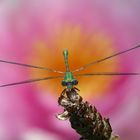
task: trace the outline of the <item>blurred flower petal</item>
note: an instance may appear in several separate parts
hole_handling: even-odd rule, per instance
[[[24,0],[14,1],[5,0],[0,3],[0,59],[4,59],[17,62],[49,67],[50,68],[65,71],[62,55],[63,48],[68,48],[70,55],[69,54],[70,68],[73,70],[87,63],[110,55],[118,51],[123,50],[136,45],[139,43],[140,31],[140,19],[139,15],[140,9],[140,2],[136,0],[127,2],[119,0],[114,2],[110,0],[106,1],[101,0],[95,1],[89,0],[88,2],[84,0],[53,0],[49,1],[45,0]],[[4,88],[0,88],[0,139],[5,140],[19,140],[24,135],[24,140],[34,139],[38,137],[38,139],[60,139],[65,140],[78,139],[78,137],[70,127],[68,122],[62,122],[56,119],[55,116],[59,110],[56,102],[58,97],[62,90],[61,80],[55,80]],[[140,127],[138,123],[140,115],[139,111],[139,84],[140,80],[138,76],[134,77],[130,76],[124,77],[119,76],[117,77],[95,77],[79,78],[79,83],[78,87],[82,96],[97,106],[98,110],[100,110],[102,114],[110,118],[114,131],[120,135],[121,139],[127,140],[138,139],[140,135],[138,131]],[[83,72],[121,71],[124,72],[140,72],[140,66],[138,65],[139,55],[139,50],[134,50],[134,51],[111,59],[91,67]],[[51,73],[46,71],[35,70],[12,65],[4,64],[0,63],[0,84],[22,81],[28,79],[50,76],[55,76]],[[37,128],[37,130],[33,130],[33,128]]]

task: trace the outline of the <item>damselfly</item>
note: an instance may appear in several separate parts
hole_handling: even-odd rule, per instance
[[[98,63],[100,63],[112,58],[125,53],[128,52],[129,52],[135,49],[140,48],[140,45],[135,46],[126,50],[115,53],[111,55],[98,60],[93,61],[75,70],[71,71],[70,70],[68,60],[68,50],[64,50],[63,52],[64,60],[66,68],[66,71],[64,72],[57,70],[51,69],[46,67],[30,65],[31,64],[25,64],[11,61],[1,60],[0,61],[0,62],[5,63],[27,67],[31,68],[44,70],[56,73],[62,74],[64,75],[53,76],[41,78],[25,80],[25,81],[16,82],[2,85],[0,85],[0,87],[5,87],[17,85],[22,84],[35,82],[40,81],[46,80],[59,78],[63,78],[62,83],[61,81],[62,86],[67,87],[63,90],[62,94],[66,92],[66,91],[77,90],[79,90],[75,87],[78,83],[78,80],[74,77],[85,76],[115,76],[120,75],[124,76],[131,75],[140,75],[140,73],[133,72],[107,72],[95,73],[91,73],[77,74],[76,72],[82,71],[88,67],[89,67]]]

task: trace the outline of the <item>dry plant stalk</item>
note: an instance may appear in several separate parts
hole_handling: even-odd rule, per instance
[[[62,93],[58,100],[59,106],[60,104],[63,108],[64,106],[64,112],[60,114],[56,115],[59,120],[65,120],[69,119],[72,128],[76,130],[77,133],[81,135],[81,136],[80,140],[119,140],[118,136],[116,136],[112,135],[112,129],[108,119],[102,117],[95,107],[96,106],[92,107],[87,101],[85,103],[83,100],[81,96],[77,93],[78,89],[76,88],[72,88],[71,90],[65,89]]]

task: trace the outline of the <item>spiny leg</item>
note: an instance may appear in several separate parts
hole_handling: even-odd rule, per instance
[[[74,87],[73,87],[75,90],[80,91],[78,88]]]
[[[61,93],[60,97],[61,96],[65,96],[66,91],[66,87]]]

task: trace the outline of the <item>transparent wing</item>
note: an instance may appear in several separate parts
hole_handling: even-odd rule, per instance
[[[130,51],[140,47],[140,45],[138,45],[134,47],[120,52],[114,54],[107,57],[103,58],[99,60],[94,61],[83,66],[71,72],[77,72],[83,70],[88,67],[97,63],[99,63],[114,57],[122,54]]]
[[[9,63],[10,64],[22,66],[27,67],[39,69],[46,70],[57,73],[62,73],[60,74],[65,73],[57,70],[55,70],[48,68],[40,66],[37,66],[26,64],[16,62],[3,60],[0,60],[0,62],[5,63]]]
[[[125,73],[121,72],[123,73],[115,72],[102,72],[100,73],[92,73],[78,74],[73,75],[76,76],[116,76],[120,75],[124,76],[129,75],[140,75],[140,73]]]
[[[22,84],[35,82],[40,81],[52,79],[61,78],[64,76],[54,76],[56,77],[51,77],[39,78],[26,80],[18,82],[12,83],[1,85],[0,86],[0,87],[4,87],[17,85]]]

